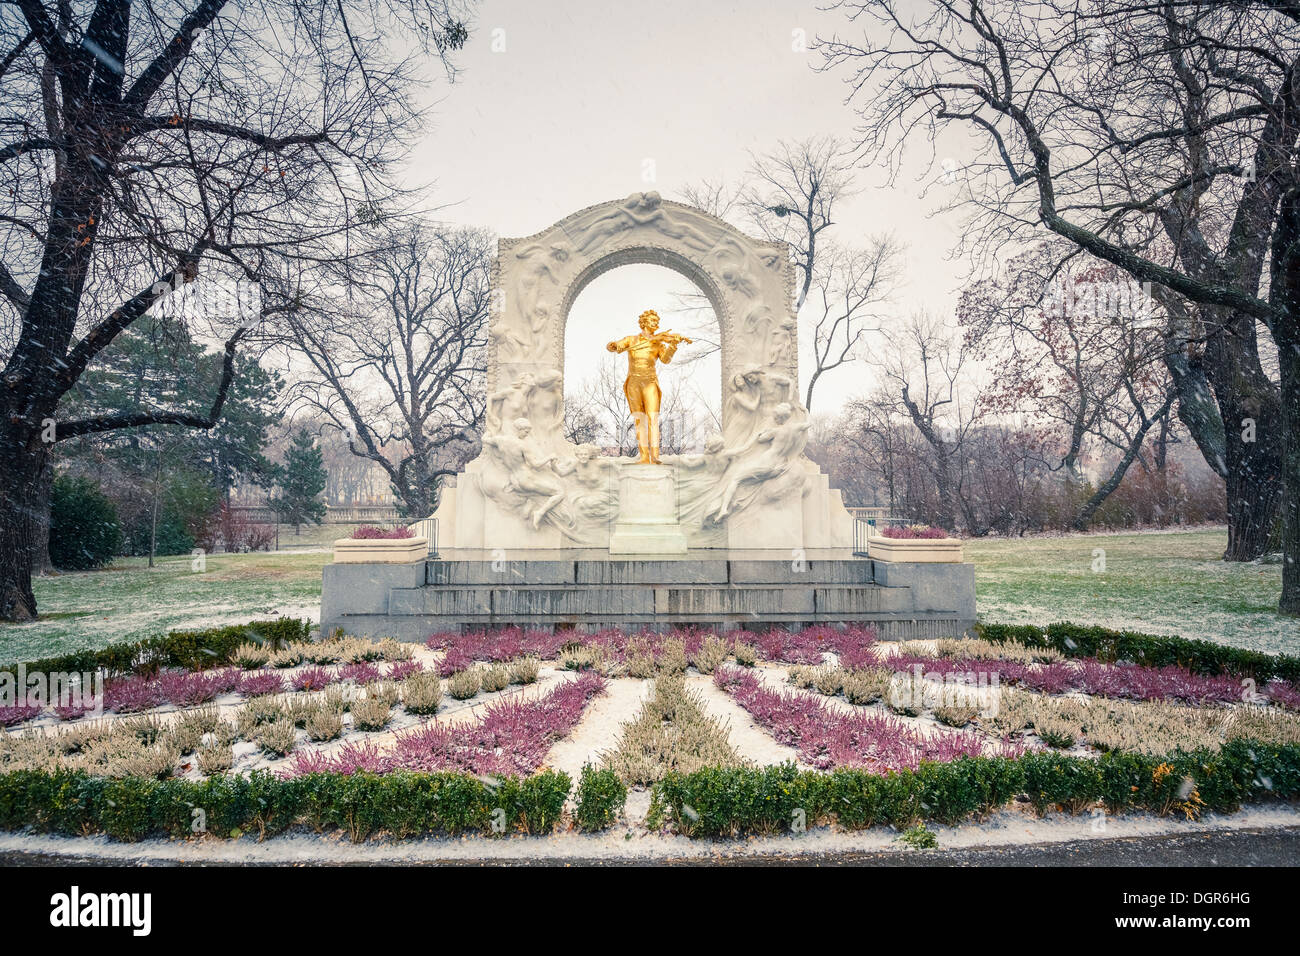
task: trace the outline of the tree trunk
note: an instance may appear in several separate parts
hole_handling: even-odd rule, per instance
[[[1223,425],[1229,541],[1223,559],[1231,561],[1254,561],[1269,551],[1282,494],[1282,463],[1283,425],[1279,395],[1259,364],[1254,318],[1237,314],[1227,317],[1218,333],[1210,336],[1206,344],[1206,371],[1217,398]]]
[[[1283,575],[1279,612],[1300,616],[1300,335],[1284,333],[1279,328],[1277,337],[1281,378],[1281,399],[1284,436],[1283,466],[1282,473],[1284,486],[1282,536]]]
[[[1243,404],[1236,395],[1222,395],[1219,402],[1225,421],[1225,445],[1227,469],[1226,498],[1228,517],[1228,546],[1223,559],[1230,561],[1254,561],[1269,551],[1282,494],[1282,440],[1284,427],[1278,402]]]
[[[48,452],[37,433],[27,428],[11,428],[5,430],[0,448],[0,524],[0,620],[25,621],[36,618],[36,604],[32,586],[32,569],[41,534],[48,532],[49,500],[44,481]]]
[[[55,473],[53,461],[47,460],[41,474],[39,500],[35,502],[37,529],[32,565],[33,574],[43,574],[56,572],[50,558],[49,539],[51,524],[51,516],[50,509]]]

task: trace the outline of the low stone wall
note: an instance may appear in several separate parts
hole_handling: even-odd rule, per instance
[[[332,564],[325,567],[322,602],[322,634],[338,628],[352,635],[419,640],[434,632],[500,626],[653,629],[692,625],[759,630],[774,626],[862,622],[874,624],[885,639],[952,637],[968,633],[975,621],[974,565],[889,563],[848,556],[791,561],[788,556],[697,552],[672,558],[621,557],[598,552],[573,557],[490,558],[479,552],[464,558],[445,557],[399,565]]]

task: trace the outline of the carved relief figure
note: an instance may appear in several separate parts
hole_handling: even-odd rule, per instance
[[[766,483],[781,478],[795,463],[805,448],[809,422],[792,419],[793,410],[790,404],[782,403],[773,410],[773,423],[743,445],[725,452],[734,461],[725,476],[726,485],[721,494],[705,512],[705,521],[720,522],[731,512],[734,500],[742,485]]]
[[[616,508],[616,493],[611,478],[611,470],[615,465],[614,459],[600,456],[600,448],[594,444],[584,443],[576,447],[573,457],[554,467],[563,476],[573,475],[577,486],[571,493],[570,501],[575,523],[574,536],[580,538],[585,537],[583,523],[605,522],[614,515]]]
[[[708,251],[713,246],[713,241],[689,224],[678,221],[662,207],[662,198],[657,191],[633,193],[615,209],[596,219],[586,226],[576,245],[581,254],[588,255],[600,244],[623,232],[642,226],[652,226],[668,237],[675,239],[702,253]]]
[[[624,392],[636,424],[637,440],[640,453],[639,464],[659,464],[660,429],[659,418],[662,395],[656,372],[656,361],[670,362],[680,344],[690,344],[692,340],[670,331],[658,332],[659,316],[652,310],[647,310],[639,316],[640,334],[609,342],[606,349],[611,352],[628,352],[628,375],[624,385]]]
[[[746,297],[753,297],[758,289],[746,265],[746,252],[734,240],[724,239],[712,255],[713,267],[726,286]]]
[[[512,384],[501,388],[489,395],[485,412],[486,434],[501,434],[505,423],[527,416],[529,409],[529,395],[533,387],[534,379],[531,373],[524,373]]]
[[[794,317],[789,315],[780,321],[769,305],[759,304],[748,312],[743,323],[752,354],[764,364],[780,367],[789,367],[794,364],[794,351],[797,333]]]
[[[522,508],[526,518],[534,529],[539,528],[542,520],[564,497],[563,489],[552,469],[556,456],[543,454],[530,443],[531,424],[527,418],[518,418],[513,423],[514,436],[504,433],[483,436],[483,444],[491,450],[509,475],[503,490],[512,503]]]
[[[537,374],[528,395],[529,418],[540,432],[544,443],[553,445],[563,441],[562,427],[563,411],[562,373],[555,369],[547,369]]]
[[[517,251],[515,257],[527,263],[519,269],[514,291],[515,303],[524,322],[512,324],[501,323],[503,334],[500,341],[506,353],[501,357],[507,361],[534,361],[545,357],[552,343],[546,333],[553,316],[552,299],[543,298],[543,286],[559,286],[563,270],[570,258],[570,249],[565,242],[556,242],[547,247],[534,243]]]
[[[669,456],[668,460],[678,467],[678,489],[680,505],[680,518],[684,525],[698,526],[711,496],[717,492],[731,459],[726,451],[723,437],[715,433],[706,438],[702,454]]]

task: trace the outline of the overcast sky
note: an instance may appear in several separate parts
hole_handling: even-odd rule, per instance
[[[631,4],[592,0],[539,3],[526,0],[488,0],[479,6],[477,28],[458,60],[461,71],[454,85],[432,84],[429,132],[414,152],[407,181],[429,186],[441,219],[484,226],[505,237],[529,235],[586,206],[650,188],[677,199],[683,186],[706,178],[736,181],[749,163],[749,151],[766,151],[779,140],[829,134],[851,137],[855,121],[840,75],[814,72],[815,56],[793,48],[798,29],[811,41],[820,33],[861,34],[841,16],[795,0],[751,0],[738,4],[691,0]],[[939,203],[935,194],[923,199],[913,170],[888,187],[884,170],[862,169],[862,191],[839,210],[835,235],[845,243],[890,230],[908,246],[904,283],[891,311],[899,316],[922,307],[949,314],[968,267],[948,258],[959,228],[956,216],[929,216]],[[606,340],[635,331],[635,318],[644,308],[669,309],[682,280],[657,266],[626,266],[603,275],[580,296],[569,319],[567,389],[575,390],[574,369],[593,368]],[[868,372],[844,368],[819,382],[816,410],[827,411],[870,386]],[[716,390],[717,365],[702,364],[697,375],[713,375]],[[654,181],[642,178],[647,161],[653,162]],[[800,365],[807,381],[807,344]]]

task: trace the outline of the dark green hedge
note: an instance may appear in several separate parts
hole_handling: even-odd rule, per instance
[[[1056,805],[1075,813],[1102,802],[1111,813],[1144,809],[1165,815],[1182,809],[1187,778],[1192,780],[1205,809],[1230,813],[1248,799],[1293,799],[1300,796],[1300,745],[1273,746],[1237,739],[1217,750],[1175,754],[1163,758],[1129,753],[1109,753],[1095,759],[1050,752],[1028,754],[1020,758],[963,758],[947,763],[925,763],[917,770],[880,775],[861,770],[841,769],[828,774],[799,770],[792,764],[759,768],[711,768],[688,774],[670,774],[654,788],[650,823],[671,822],[678,831],[695,837],[782,832],[832,820],[848,830],[886,824],[902,829],[926,819],[951,824],[990,813],[1023,793],[1041,814]]]
[[[1207,641],[1155,635],[1061,622],[1049,625],[1046,629],[1030,625],[976,624],[976,632],[979,637],[995,643],[1014,641],[1035,647],[1051,647],[1070,657],[1096,657],[1104,661],[1129,661],[1143,666],[1158,667],[1180,665],[1196,673],[1209,676],[1224,674],[1253,678],[1262,683],[1274,678],[1300,683],[1300,658],[1238,648]]]
[[[885,824],[903,829],[926,819],[950,824],[989,814],[1023,793],[1040,813],[1057,806],[1076,813],[1100,803],[1113,813],[1142,809],[1166,815],[1184,810],[1190,778],[1202,808],[1229,813],[1249,799],[1294,799],[1300,796],[1300,745],[1275,746],[1237,739],[1220,748],[1160,757],[1112,752],[1093,759],[1046,751],[1018,758],[966,758],[883,775],[845,768],[828,774],[799,770],[792,764],[754,768],[714,768],[669,776],[654,786],[649,825],[671,822],[679,832],[695,837],[785,832],[831,820],[850,830]],[[522,779],[489,780],[459,773],[314,774],[284,780],[269,772],[213,777],[203,781],[99,778],[72,771],[14,771],[0,775],[0,829],[82,835],[102,832],[117,840],[136,841],[152,836],[186,837],[200,830],[217,836],[274,835],[293,825],[344,830],[354,842],[382,832],[399,839],[431,833],[551,833],[560,819],[572,782],[566,773],[547,771]],[[586,769],[579,785],[575,823],[592,831],[614,824],[626,794],[612,771]]]
[[[15,771],[0,775],[0,829],[25,829],[69,835],[103,832],[115,840],[136,841],[153,836],[187,837],[199,831],[227,838],[251,833],[260,837],[278,833],[293,825],[305,825],[317,830],[342,829],[356,842],[382,831],[399,838],[435,833],[477,832],[494,834],[521,830],[533,834],[551,833],[559,819],[572,782],[566,773],[546,771],[525,779],[505,778],[495,781],[459,773],[311,774],[285,780],[267,771],[212,777],[200,782],[179,779],[103,778],[70,771]]]
[[[230,663],[236,649],[244,642],[269,642],[277,648],[289,642],[308,639],[311,627],[310,621],[283,617],[272,620],[198,630],[179,630],[133,642],[115,643],[99,649],[90,649],[25,663],[27,672],[86,672],[104,669],[111,676],[133,673],[154,673],[161,667],[178,667],[190,669],[201,669]],[[16,674],[18,663],[1,666],[0,670]]]

